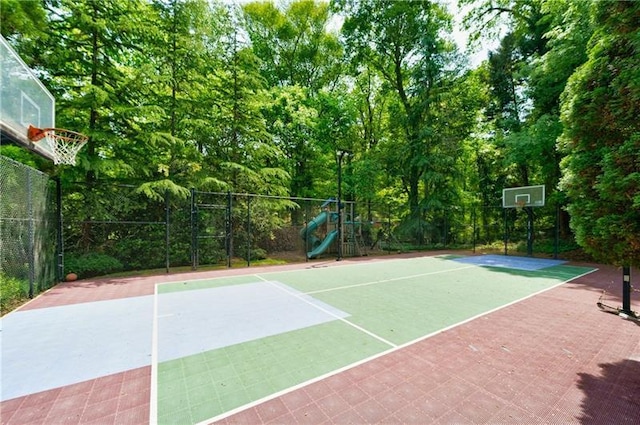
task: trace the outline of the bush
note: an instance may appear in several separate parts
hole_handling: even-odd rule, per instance
[[[86,278],[103,275],[124,270],[123,269],[123,265],[119,260],[108,255],[97,253],[91,253],[78,256],[71,254],[65,257],[64,265],[65,273],[73,273],[77,274],[79,278]]]
[[[259,248],[252,248],[250,252],[251,256],[250,257],[251,260],[263,260],[267,258],[267,254],[266,250]]]
[[[28,282],[12,277],[8,277],[3,274],[0,274],[0,315],[3,315],[9,312],[23,303],[28,299],[28,288],[29,286]]]

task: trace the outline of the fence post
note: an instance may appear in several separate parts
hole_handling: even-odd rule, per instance
[[[33,204],[32,181],[31,171],[27,171],[27,210],[28,232],[28,253],[29,285],[29,289],[28,294],[29,298],[33,298],[34,294],[35,270],[35,240],[34,219]]]
[[[247,267],[250,267],[251,263],[251,240],[252,236],[251,231],[251,216],[250,212],[251,196],[247,195],[247,230],[246,228],[247,234]]]
[[[560,208],[560,204],[556,203],[555,225],[554,246],[554,259],[558,259],[559,243],[559,222]]]
[[[445,250],[447,248],[448,236],[448,219],[447,221],[448,215],[448,210],[445,206],[444,211],[444,230],[443,228],[444,236],[443,234],[444,240],[443,242]]]
[[[231,265],[233,253],[233,243],[232,220],[232,195],[229,190],[227,193],[227,214],[226,231],[227,253],[227,267],[231,269]]]
[[[169,273],[170,269],[170,194],[167,189],[165,192],[165,245],[166,257],[165,261],[166,269],[166,273]]]
[[[62,192],[60,178],[56,176],[54,179],[56,186],[56,236],[57,240],[56,249],[56,256],[57,260],[56,269],[56,280],[59,282],[63,280],[64,276],[64,249],[63,228],[62,205]]]
[[[504,256],[508,255],[508,236],[507,209],[503,207],[504,227]]]
[[[476,206],[474,206],[472,212],[472,218],[473,234],[472,239],[473,249],[473,253],[476,253],[476,235],[477,227],[476,210]]]
[[[387,241],[387,248],[389,255],[391,252],[390,242],[391,238],[391,207],[389,204],[388,209],[388,228],[386,233],[387,233],[386,237]]]
[[[197,225],[197,219],[196,196],[196,192],[193,187],[191,190],[191,210],[190,219],[191,225],[191,250],[192,270],[197,270],[198,263],[197,258],[197,238],[198,234]]]

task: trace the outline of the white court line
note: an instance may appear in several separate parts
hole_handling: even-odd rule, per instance
[[[310,295],[314,294],[328,292],[338,290],[347,289],[377,284],[403,280],[432,275],[440,274],[473,268],[479,267],[476,265],[471,265],[457,268],[419,274],[406,276],[380,280],[356,284],[324,289],[313,291],[307,292],[305,293]]]
[[[149,425],[155,425],[158,423],[158,407],[157,403],[158,393],[158,287],[157,283],[154,287],[153,317],[152,336],[151,369],[150,398],[150,406]]]
[[[391,347],[397,347],[397,345],[365,329],[356,324],[349,321],[322,307],[311,302],[304,297],[308,294],[300,293],[295,293],[288,290],[284,287],[280,285],[276,285],[273,281],[270,281],[258,275],[254,275],[258,278],[283,291],[289,295],[293,296],[304,302],[325,313],[364,333],[378,340]]]
[[[213,281],[251,276],[256,274],[249,271],[245,274],[222,276],[207,277],[188,279],[180,279],[175,281],[161,282],[156,283],[156,285],[168,285],[180,283]],[[283,270],[269,271],[260,272],[261,275],[289,273],[313,271],[318,269],[317,267],[313,267],[312,264],[318,264],[316,263],[307,263],[311,265],[304,268]],[[412,260],[440,259],[437,256],[425,256],[423,257],[400,258],[392,259],[383,259],[374,264],[386,263],[384,264]],[[351,263],[347,264],[336,262],[330,262],[331,265],[326,266],[326,268],[343,267],[347,267],[368,266],[372,263],[364,262]],[[195,273],[200,273],[196,271]]]
[[[207,425],[219,421],[246,410],[257,406],[261,404],[325,379],[397,351],[462,325],[510,306],[550,290],[597,271],[599,269],[595,268],[594,269],[552,286],[526,296],[522,298],[477,315],[424,336],[366,358],[320,376],[283,390],[216,416],[198,423],[195,425]]]

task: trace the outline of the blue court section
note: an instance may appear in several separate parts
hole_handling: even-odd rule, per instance
[[[0,350],[1,401],[81,382],[150,365],[152,354],[154,296],[144,296],[14,312],[0,319]],[[347,317],[346,313],[280,283],[262,281],[254,283],[168,293],[158,295],[158,334],[160,341],[169,341],[159,345],[158,355],[161,362],[332,321]]]
[[[144,296],[39,309],[10,313],[1,320],[1,387],[0,400],[6,400],[80,382],[149,365],[151,361],[153,304],[153,296]]]
[[[260,282],[206,289],[188,290],[158,295],[158,358],[160,362],[176,359],[212,350],[308,327],[347,317],[346,313],[278,282]]]
[[[489,267],[493,267],[532,271],[539,270],[550,267],[560,265],[567,262],[560,260],[544,259],[528,257],[524,257],[497,255],[481,255],[479,256],[473,256],[456,258],[453,260],[462,263]]]

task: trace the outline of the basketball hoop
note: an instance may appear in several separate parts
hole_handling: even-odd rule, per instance
[[[80,149],[85,145],[88,140],[88,136],[70,130],[54,128],[50,128],[40,129],[29,125],[28,132],[28,138],[32,141],[36,143],[43,139],[48,144],[53,155],[54,164],[60,164],[75,165],[76,156]]]
[[[515,207],[518,212],[522,211],[524,208],[526,204],[526,201],[522,200],[519,200],[515,202]]]

